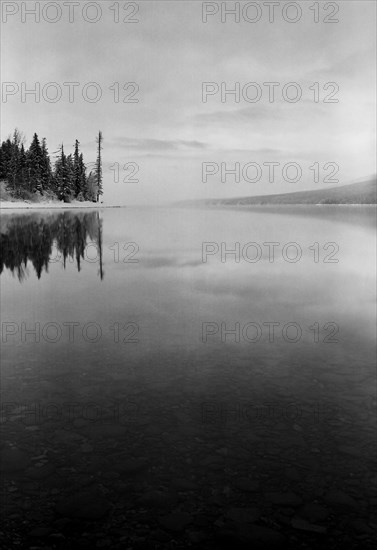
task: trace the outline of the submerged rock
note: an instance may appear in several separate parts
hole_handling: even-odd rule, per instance
[[[32,537],[42,538],[45,537],[49,536],[52,531],[52,528],[46,527],[36,527],[29,532],[29,536]]]
[[[228,520],[230,520],[236,523],[253,523],[258,518],[259,514],[258,510],[255,508],[241,508],[235,507],[228,510],[224,516]]]
[[[136,474],[146,470],[148,466],[146,459],[130,458],[122,456],[118,456],[113,458],[112,466],[113,470],[121,474],[127,475]]]
[[[15,472],[26,469],[30,462],[28,455],[22,451],[16,448],[8,447],[1,451],[0,466],[0,471],[6,473]]]
[[[265,495],[267,501],[273,504],[283,506],[294,507],[299,506],[302,502],[301,498],[292,492],[269,492]]]
[[[335,506],[342,506],[354,508],[358,507],[358,503],[351,497],[344,492],[340,490],[335,490],[335,489],[328,492],[325,496],[325,501],[329,504]]]
[[[142,506],[160,508],[167,508],[176,504],[177,498],[174,492],[168,492],[170,493],[165,492],[156,490],[150,490],[145,493],[140,497],[138,501]]]
[[[287,539],[279,532],[263,526],[255,525],[237,525],[234,530],[227,527],[220,528],[216,533],[216,538],[218,542],[223,544],[226,543],[229,547],[241,547],[256,548],[260,549],[265,548],[283,548],[287,543]]]
[[[56,506],[56,512],[61,515],[72,518],[95,520],[104,517],[107,513],[110,507],[109,503],[97,489],[87,490],[77,494],[64,497],[59,500]]]
[[[327,532],[327,528],[323,526],[312,524],[306,520],[297,516],[292,519],[291,524],[293,528],[300,530],[317,533],[321,534],[325,534]]]
[[[328,518],[330,512],[325,508],[316,503],[306,503],[299,511],[299,516],[312,521],[322,521]]]
[[[160,518],[160,525],[165,528],[172,531],[179,532],[184,530],[192,521],[191,515],[185,512],[175,512]]]
[[[33,467],[29,468],[25,471],[25,475],[30,478],[36,480],[41,480],[46,478],[50,476],[55,472],[55,468],[52,464],[48,463],[38,467]]]
[[[259,484],[258,480],[254,480],[247,478],[240,478],[235,481],[235,487],[242,491],[247,492],[257,492],[259,488]]]

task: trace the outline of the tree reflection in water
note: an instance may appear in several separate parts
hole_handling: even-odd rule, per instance
[[[85,257],[85,251],[89,243],[97,247],[97,260],[99,264],[99,275],[102,281],[104,276],[102,254],[102,221],[98,212],[76,213],[66,211],[58,214],[45,214],[35,213],[26,215],[4,216],[1,224],[0,245],[0,274],[6,267],[14,274],[16,273],[21,283],[28,275],[28,260],[32,264],[39,280],[43,271],[48,272],[49,264],[61,258],[65,269],[67,259],[76,260],[77,270],[81,271],[81,262]]]

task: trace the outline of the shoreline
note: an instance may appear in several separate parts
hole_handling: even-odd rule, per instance
[[[124,208],[127,206],[117,205],[111,205],[91,203],[85,202],[63,203],[59,204],[60,203],[26,203],[15,201],[16,202],[0,201],[0,210],[47,210],[54,209],[58,210],[63,209],[92,209],[115,208]]]
[[[363,207],[376,207],[377,203],[277,203],[251,204],[221,204],[223,203],[215,204],[187,204],[177,203],[172,205],[181,208],[195,208],[199,207],[210,208],[244,208],[242,209],[250,208],[281,207],[331,207],[335,206],[356,207],[354,206]]]
[[[356,208],[376,208],[376,203],[327,203],[323,204],[319,203],[291,203],[281,204],[277,203],[253,204],[211,204],[199,203],[195,204],[185,203],[158,204],[142,205],[134,204],[127,205],[101,204],[85,202],[59,203],[52,202],[32,203],[0,201],[0,211],[15,210],[46,210],[93,209],[98,210],[102,209],[139,207],[146,208],[164,208],[169,207],[182,209],[229,210],[233,209],[240,210],[265,209],[292,209],[311,208],[315,207],[322,208],[341,207]]]

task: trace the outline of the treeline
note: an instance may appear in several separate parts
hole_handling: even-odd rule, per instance
[[[38,136],[35,132],[29,149],[25,149],[24,145],[25,139],[23,134],[16,128],[14,132],[7,140],[2,142],[0,149],[0,179],[5,182],[6,190],[12,197],[24,199],[44,197],[69,202],[73,200],[98,202],[100,197],[103,193],[102,184],[102,135],[100,131],[96,139],[97,147],[97,158],[94,169],[88,174],[80,148],[80,142],[76,139],[73,152],[67,155],[62,144],[56,153],[54,164],[50,158],[45,137],[40,141]]]

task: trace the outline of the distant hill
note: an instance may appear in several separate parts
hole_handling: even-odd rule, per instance
[[[377,182],[375,177],[359,182],[330,188],[279,194],[217,199],[210,199],[199,201],[187,201],[193,204],[205,204],[208,206],[223,206],[227,205],[234,206],[261,205],[270,205],[279,204],[283,205],[304,204],[377,204]]]

